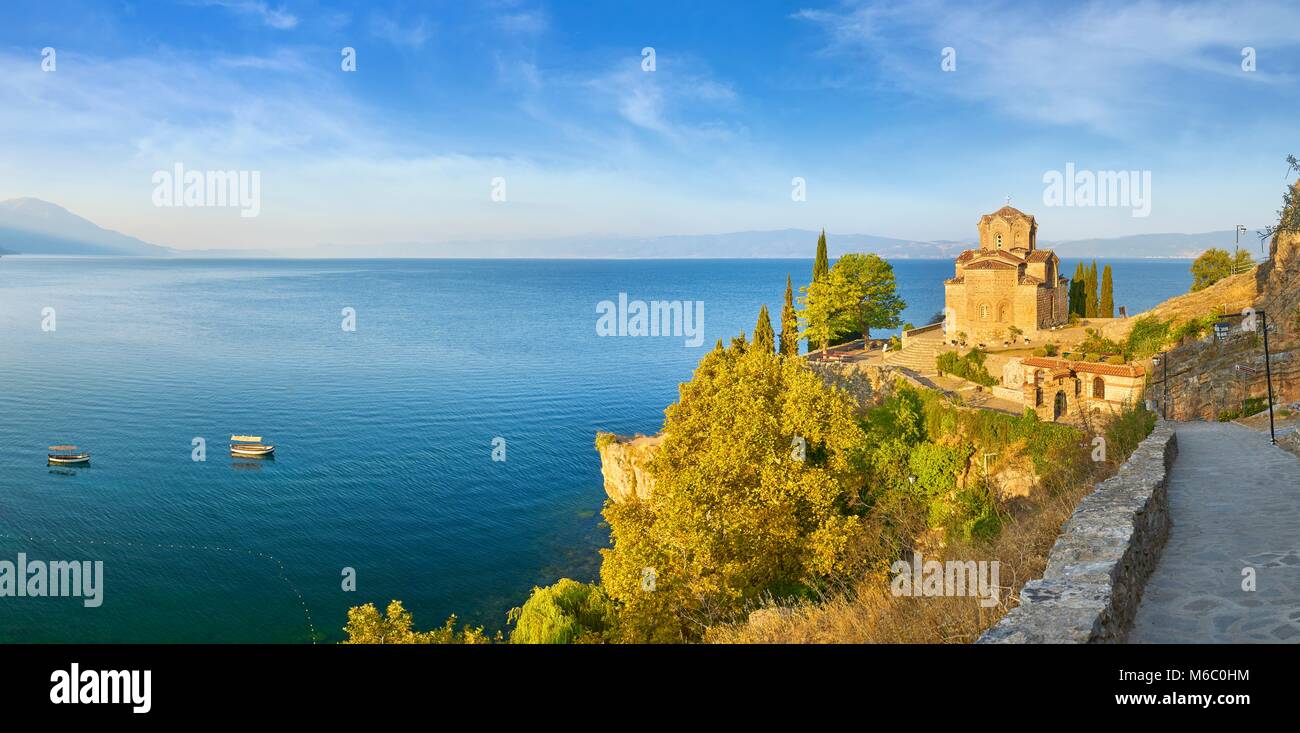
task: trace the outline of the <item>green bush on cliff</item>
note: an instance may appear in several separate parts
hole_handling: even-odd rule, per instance
[[[764,597],[807,594],[814,585],[863,571],[859,456],[866,450],[865,435],[855,415],[856,405],[847,393],[829,386],[802,361],[753,350],[726,349],[705,355],[691,380],[680,387],[680,399],[666,410],[663,444],[651,466],[656,486],[647,501],[608,502],[603,513],[611,528],[612,548],[602,550],[601,584],[619,608],[618,639],[629,642],[697,640],[706,624],[731,618]]]
[[[615,610],[611,601],[598,585],[581,583],[567,578],[563,578],[549,587],[535,587],[524,605],[509,612],[508,619],[515,624],[509,638],[511,643],[543,644],[596,643],[603,641],[615,622]]]
[[[1124,356],[1131,361],[1144,360],[1162,350],[1169,337],[1170,330],[1174,319],[1162,320],[1154,316],[1144,316],[1136,319],[1127,337],[1123,351]]]

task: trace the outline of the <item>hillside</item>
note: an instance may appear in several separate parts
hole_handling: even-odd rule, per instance
[[[55,204],[35,198],[17,198],[0,202],[0,254],[69,255],[170,256],[173,250],[146,242],[102,227]]]

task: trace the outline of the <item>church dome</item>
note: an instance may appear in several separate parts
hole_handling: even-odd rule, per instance
[[[1023,212],[1009,205],[1006,205],[991,214],[985,215],[984,219],[990,219],[996,217],[1011,220],[1023,219],[1030,222],[1034,222],[1034,217]]]

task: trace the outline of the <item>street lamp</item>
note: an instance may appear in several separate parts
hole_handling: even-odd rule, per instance
[[[1153,366],[1159,367],[1163,365],[1163,374],[1162,378],[1163,394],[1161,402],[1161,407],[1162,419],[1167,419],[1168,389],[1168,352],[1162,351],[1152,357]]]
[[[1253,311],[1253,315],[1259,316],[1259,326],[1263,333],[1263,341],[1266,371],[1266,378],[1270,431],[1270,442],[1276,446],[1273,404],[1273,392],[1271,378],[1271,360],[1268,336],[1268,327],[1266,311],[1262,310]],[[1219,315],[1215,325],[1216,334],[1219,330],[1219,324],[1224,323],[1224,319],[1236,317],[1250,317],[1251,311],[1241,314],[1225,314]]]

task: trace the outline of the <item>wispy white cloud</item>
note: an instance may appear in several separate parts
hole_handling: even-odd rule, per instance
[[[523,10],[503,13],[497,17],[496,24],[499,28],[507,33],[525,35],[536,35],[545,32],[549,27],[549,20],[546,14],[540,10]]]
[[[225,8],[234,12],[255,17],[269,27],[282,30],[292,29],[298,25],[299,19],[282,6],[272,7],[265,2],[258,0],[201,0],[200,4]]]
[[[737,93],[731,85],[715,78],[707,71],[690,67],[689,62],[679,61],[672,67],[660,66],[656,71],[644,71],[637,59],[586,81],[584,87],[597,93],[598,100],[605,100],[622,120],[638,128],[678,142],[725,137],[737,131],[721,113],[732,107],[737,100]]]
[[[369,31],[372,36],[398,47],[415,48],[421,47],[427,42],[431,35],[427,19],[422,16],[412,19],[401,19],[377,11],[369,16]]]
[[[825,55],[850,57],[874,65],[871,81],[925,97],[935,95],[983,104],[1009,116],[1030,121],[1081,126],[1112,135],[1127,135],[1134,123],[1178,98],[1185,102],[1189,85],[1169,82],[1174,75],[1198,75],[1207,81],[1237,78],[1244,84],[1279,83],[1290,80],[1264,63],[1253,74],[1242,73],[1240,51],[1244,46],[1294,48],[1298,41],[1293,29],[1300,27],[1300,5],[1264,0],[1244,8],[1240,3],[1215,0],[1191,3],[1148,0],[1137,2],[1100,0],[1079,5],[1003,3],[982,6],[939,0],[910,4],[853,0],[834,10],[802,10],[794,15],[826,31]],[[957,71],[940,72],[940,52],[948,46],[956,50]]]

